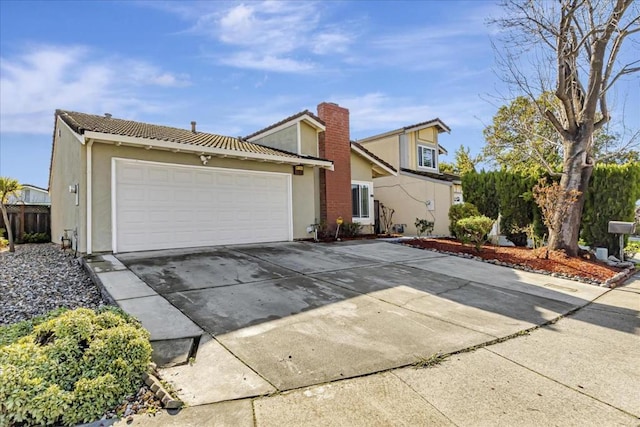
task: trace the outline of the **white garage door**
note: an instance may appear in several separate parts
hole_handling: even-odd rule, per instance
[[[292,240],[291,189],[290,175],[286,174],[164,164],[149,162],[114,159],[113,196],[114,252],[120,252],[231,244],[267,242]]]

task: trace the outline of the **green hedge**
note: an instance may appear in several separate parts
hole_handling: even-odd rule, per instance
[[[481,214],[492,217],[499,211],[502,217],[501,229],[508,239],[517,244],[525,244],[525,235],[512,231],[518,228],[533,224],[536,236],[541,237],[548,233],[542,222],[540,211],[531,196],[531,190],[540,176],[528,175],[504,170],[466,174],[462,177],[464,200],[477,206]],[[611,253],[619,253],[617,236],[608,233],[608,222],[612,220],[633,221],[635,203],[640,197],[640,163],[635,162],[622,165],[598,165],[594,168],[585,200],[581,228],[581,236],[587,245],[594,247],[607,247]]]
[[[119,404],[126,396],[135,392],[142,382],[142,375],[146,370],[150,361],[151,349],[148,333],[137,320],[114,308],[104,308],[98,312],[81,308],[71,311],[60,310],[44,317],[0,328],[0,425],[44,425],[59,424],[70,425],[98,420],[103,413]]]
[[[635,203],[640,197],[640,162],[636,162],[623,165],[598,165],[594,168],[585,200],[582,218],[581,235],[586,244],[592,247],[607,247],[610,254],[619,254],[619,242],[618,235],[608,233],[608,222],[612,220],[633,222],[635,214]]]
[[[495,171],[465,174],[462,178],[464,200],[475,205],[480,213],[491,218],[497,218],[499,212],[501,216],[501,231],[510,241],[519,246],[524,246],[527,242],[527,235],[522,229],[532,223],[537,237],[542,237],[547,231],[542,223],[540,211],[531,196],[531,191],[538,179],[538,175],[527,175],[520,173],[503,170]]]
[[[498,218],[500,203],[500,199],[496,187],[496,181],[502,172],[495,171],[485,172],[483,169],[480,173],[473,171],[466,173],[461,177],[463,190],[463,196],[465,201],[472,204],[476,207],[480,214],[484,215],[490,218]]]

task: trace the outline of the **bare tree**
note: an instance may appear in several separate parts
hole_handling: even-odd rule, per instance
[[[640,31],[640,5],[632,0],[504,0],[506,15],[491,22],[500,26],[502,31],[498,37],[504,47],[503,51],[498,50],[499,61],[505,72],[506,81],[535,101],[541,93],[552,89],[560,104],[559,111],[553,111],[539,104],[540,111],[562,138],[562,169],[560,183],[562,194],[579,193],[577,201],[571,204],[567,200],[558,200],[553,222],[559,227],[551,232],[549,238],[549,250],[564,249],[568,255],[577,255],[580,225],[584,199],[595,162],[594,153],[594,134],[611,119],[606,97],[614,85],[621,77],[640,71],[640,60],[637,55],[638,40],[630,36]],[[630,47],[632,60],[622,61],[623,46]],[[570,204],[568,210],[560,207]]]

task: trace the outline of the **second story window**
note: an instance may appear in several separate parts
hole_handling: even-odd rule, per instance
[[[436,169],[436,156],[435,149],[422,145],[418,145],[418,165],[419,167]]]

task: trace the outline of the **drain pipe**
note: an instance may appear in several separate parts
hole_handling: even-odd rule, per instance
[[[87,187],[86,192],[86,204],[87,202],[86,211],[86,255],[92,255],[92,150],[93,140],[89,139],[86,146],[87,150],[86,166],[87,172],[86,183]]]

